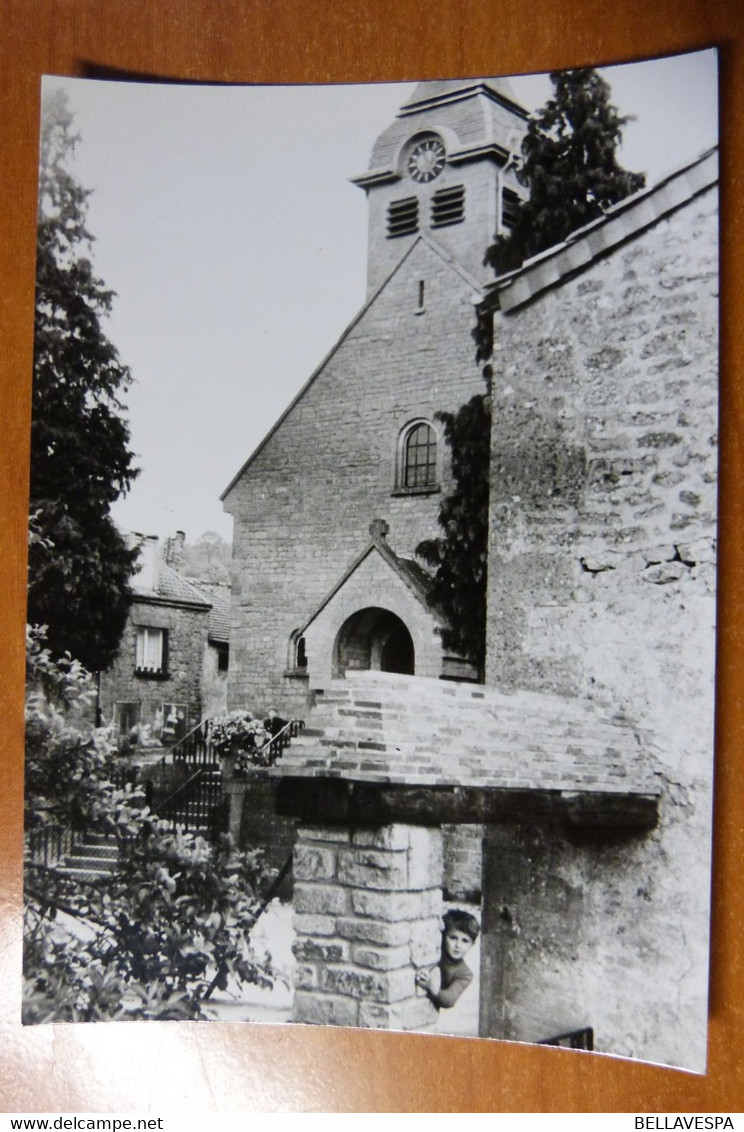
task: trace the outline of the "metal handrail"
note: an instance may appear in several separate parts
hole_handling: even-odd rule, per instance
[[[206,718],[193,728],[181,739],[171,747],[166,757],[174,761],[196,762],[196,744],[201,742],[208,757],[206,761],[216,764],[219,760],[214,757],[215,753],[210,740],[211,720]]]
[[[76,846],[83,839],[83,831],[74,829],[70,826],[65,826],[54,824],[43,824],[26,830],[26,836],[25,841],[28,854],[28,863],[38,866],[52,867],[70,855]]]
[[[291,739],[296,737],[305,725],[303,720],[298,720],[292,719],[287,722],[276,735],[271,736],[262,746],[259,750],[262,752],[268,748],[270,757],[268,765],[272,765],[290,743]]]
[[[158,805],[159,810],[163,810],[175,799],[186,790],[189,785],[203,775],[205,768],[200,766],[195,772],[188,777],[185,781],[181,783],[161,802]]]
[[[171,752],[188,740],[204,727],[207,729],[204,737],[206,742],[208,739],[208,730],[212,720],[208,718],[199,721],[195,726],[173,745]]]

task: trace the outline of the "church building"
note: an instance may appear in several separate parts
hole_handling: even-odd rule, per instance
[[[705,1061],[712,770],[715,603],[717,394],[717,169],[715,149],[698,156],[507,276],[495,280],[482,257],[497,233],[507,233],[521,194],[516,168],[528,116],[503,78],[421,83],[373,146],[369,169],[354,179],[369,199],[368,294],[360,313],[224,492],[224,507],[234,518],[229,707],[278,708],[307,722],[305,736],[282,755],[278,806],[301,823],[295,853],[295,1020],[422,1030],[435,1024],[415,987],[415,970],[430,959],[442,890],[466,891],[456,865],[476,849],[483,897],[479,1033],[485,1037],[574,1044],[702,1071]],[[430,577],[415,552],[421,540],[439,537],[439,505],[452,487],[450,456],[437,415],[488,391],[492,412],[486,677],[442,646],[442,615],[430,602]],[[494,339],[488,390],[473,340],[476,323]]]
[[[234,516],[234,596],[231,647],[231,701],[262,704],[279,700],[294,714],[306,711],[307,695],[349,668],[370,668],[439,677],[462,667],[442,652],[437,615],[426,606],[426,578],[414,557],[418,542],[437,535],[440,499],[451,487],[449,459],[436,413],[455,410],[485,388],[473,341],[476,308],[493,273],[482,262],[496,230],[505,231],[519,192],[515,164],[527,116],[504,79],[482,81],[422,83],[374,145],[370,170],[354,179],[369,196],[368,296],[365,307],[223,494],[224,508]]]

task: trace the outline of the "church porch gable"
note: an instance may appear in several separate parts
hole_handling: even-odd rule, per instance
[[[307,661],[308,684],[311,690],[327,688],[333,679],[359,669],[400,671],[402,662],[407,661],[403,670],[421,676],[440,677],[444,664],[438,621],[427,607],[414,582],[408,578],[389,548],[376,539],[353,566],[313,616],[303,631]]]

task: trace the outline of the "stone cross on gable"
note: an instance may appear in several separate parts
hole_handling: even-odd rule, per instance
[[[377,518],[372,521],[369,527],[369,533],[376,542],[385,540],[390,528],[388,523],[385,519]]]

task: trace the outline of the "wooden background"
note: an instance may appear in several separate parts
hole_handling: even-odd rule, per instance
[[[0,244],[0,502],[0,592],[3,612],[0,633],[0,1111],[183,1113],[218,1111],[395,1112],[741,1111],[744,1098],[742,804],[744,719],[742,563],[742,411],[744,407],[744,202],[744,4],[735,0],[421,0],[130,0],[0,0],[0,181],[2,228]],[[34,230],[39,77],[43,72],[79,76],[104,68],[190,80],[267,83],[396,80],[505,74],[639,58],[713,46],[720,48],[722,132],[722,295],[721,530],[714,881],[709,1068],[705,1077],[599,1056],[478,1041],[313,1028],[137,1023],[20,1028],[21,772],[25,533],[35,242]]]

